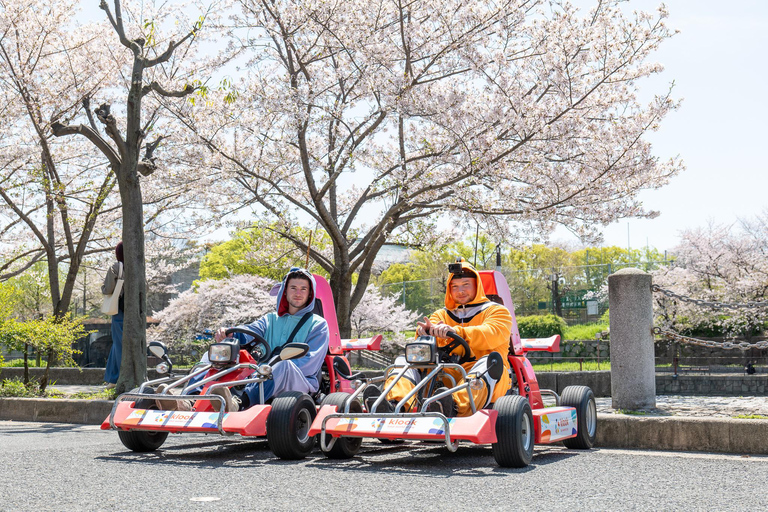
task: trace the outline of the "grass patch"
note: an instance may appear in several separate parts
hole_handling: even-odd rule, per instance
[[[530,360],[535,372],[546,372],[550,371],[555,372],[592,371],[602,371],[611,369],[610,361],[601,361],[598,365],[597,361],[592,360],[588,361],[586,360],[581,363],[581,367],[578,361],[557,361],[553,359],[552,362],[546,361],[548,362]]]
[[[617,409],[615,413],[629,415],[641,416],[645,416],[650,414],[649,412],[645,411],[640,411],[621,409]]]
[[[768,419],[768,416],[764,415],[756,414],[749,414],[751,415],[743,414],[739,414],[741,415],[737,415],[733,416],[733,418],[740,419]]]
[[[72,399],[97,400],[114,400],[116,397],[116,393],[114,388],[110,389],[102,389],[98,391],[92,392],[80,392],[74,393],[66,397]]]
[[[0,367],[11,367],[15,368],[24,367],[24,359],[13,359],[6,361],[0,361]],[[28,367],[32,368],[34,367],[38,367],[37,362],[35,357],[28,359]],[[47,363],[46,359],[42,359],[39,367],[45,367]]]

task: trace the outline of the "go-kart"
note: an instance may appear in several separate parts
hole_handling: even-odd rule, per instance
[[[405,440],[436,441],[443,443],[450,452],[456,451],[460,442],[491,445],[495,460],[501,467],[524,467],[532,461],[534,445],[561,442],[568,448],[588,449],[593,446],[596,435],[597,417],[594,395],[587,386],[570,386],[565,388],[560,396],[554,391],[540,389],[533,369],[525,354],[532,350],[559,351],[559,336],[543,339],[520,339],[508,286],[502,274],[495,271],[481,271],[480,275],[487,295],[508,308],[513,318],[508,370],[504,365],[502,356],[496,352],[489,354],[486,373],[496,380],[504,370],[511,373],[512,389],[488,408],[478,410],[469,389],[480,384],[480,376],[468,376],[461,364],[472,357],[469,344],[456,334],[446,347],[438,347],[434,337],[421,336],[405,346],[405,365],[391,365],[380,378],[360,379],[353,393],[334,393],[319,411],[309,431],[309,435],[319,434],[321,451],[330,458],[350,458],[358,452],[363,438],[376,438],[386,442]],[[422,380],[389,412],[378,412],[388,393],[411,368],[422,373]],[[432,404],[462,389],[469,395],[472,414],[464,417],[450,417],[432,408]],[[369,410],[362,399],[366,389],[384,381],[388,376],[394,376],[393,380],[383,388]],[[446,372],[451,368],[463,376],[460,385]],[[545,406],[541,395],[553,397],[555,405]],[[448,389],[434,392],[447,381],[452,384]],[[461,358],[453,353],[459,346],[463,349]],[[408,406],[415,400],[420,404],[412,409]]]
[[[284,459],[301,459],[313,449],[315,438],[307,433],[319,406],[333,403],[335,392],[353,392],[351,380],[361,376],[353,373],[345,354],[352,350],[379,350],[381,335],[368,339],[340,340],[330,286],[322,276],[315,275],[316,285],[315,313],[324,317],[328,324],[330,336],[329,349],[320,373],[320,389],[314,395],[291,391],[280,394],[264,403],[263,388],[260,403],[238,412],[217,412],[226,410],[225,398],[213,392],[220,387],[234,388],[255,382],[264,382],[272,377],[272,365],[281,360],[303,357],[309,347],[302,343],[291,343],[272,354],[268,343],[258,333],[242,328],[227,329],[227,336],[239,332],[252,336],[252,340],[244,346],[232,338],[210,345],[206,362],[195,366],[187,375],[175,375],[165,347],[161,342],[149,342],[147,353],[161,360],[156,369],[163,377],[145,382],[137,389],[117,397],[110,414],[100,428],[117,430],[120,439],[126,448],[138,452],[154,451],[163,445],[169,433],[200,433],[265,437],[274,455]],[[158,399],[164,402],[188,400],[193,403],[191,411],[159,410],[155,404]],[[156,393],[155,386],[166,385],[163,393]],[[181,394],[171,394],[175,389]]]

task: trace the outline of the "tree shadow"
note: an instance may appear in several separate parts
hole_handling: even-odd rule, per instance
[[[32,422],[17,422],[3,420],[0,424],[0,430],[5,434],[43,434],[64,433],[82,430],[93,430],[95,426],[93,425],[64,423]]]

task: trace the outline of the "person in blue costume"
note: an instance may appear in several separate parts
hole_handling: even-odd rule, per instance
[[[305,269],[293,267],[283,279],[277,295],[276,311],[269,313],[254,323],[241,326],[251,329],[261,335],[269,344],[272,350],[284,345],[298,324],[304,322],[294,336],[292,341],[309,344],[309,352],[300,359],[280,361],[272,367],[272,378],[262,383],[252,383],[247,385],[232,401],[227,387],[218,389],[224,396],[228,411],[244,409],[261,402],[259,385],[263,387],[265,401],[285,391],[296,391],[312,394],[318,391],[320,383],[320,372],[329,344],[329,331],[327,323],[321,316],[314,314],[316,284],[313,275]],[[182,401],[158,400],[158,406],[162,409],[191,410],[192,403]],[[232,335],[243,345],[251,341],[253,337],[240,333]],[[226,338],[226,328],[221,328],[215,334],[215,340],[219,342]],[[163,389],[157,388],[162,393]]]
[[[112,344],[107,360],[104,379],[106,384],[107,389],[114,388],[119,377],[120,368],[122,356],[122,344],[124,312],[124,290],[121,290],[119,300],[118,313],[112,316],[111,323],[111,332]],[[115,248],[115,255],[117,260],[106,274],[101,289],[103,294],[112,294],[115,288],[118,279],[123,273],[123,244],[121,240]]]

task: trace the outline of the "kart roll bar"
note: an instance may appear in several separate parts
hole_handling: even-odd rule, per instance
[[[167,389],[168,390],[172,389],[177,386],[186,382],[210,369],[212,365],[208,364],[201,367],[197,370],[189,374],[188,375],[173,382]],[[138,393],[143,393],[145,388],[151,385],[157,384],[169,381],[173,377],[169,376],[145,382],[138,388]]]

